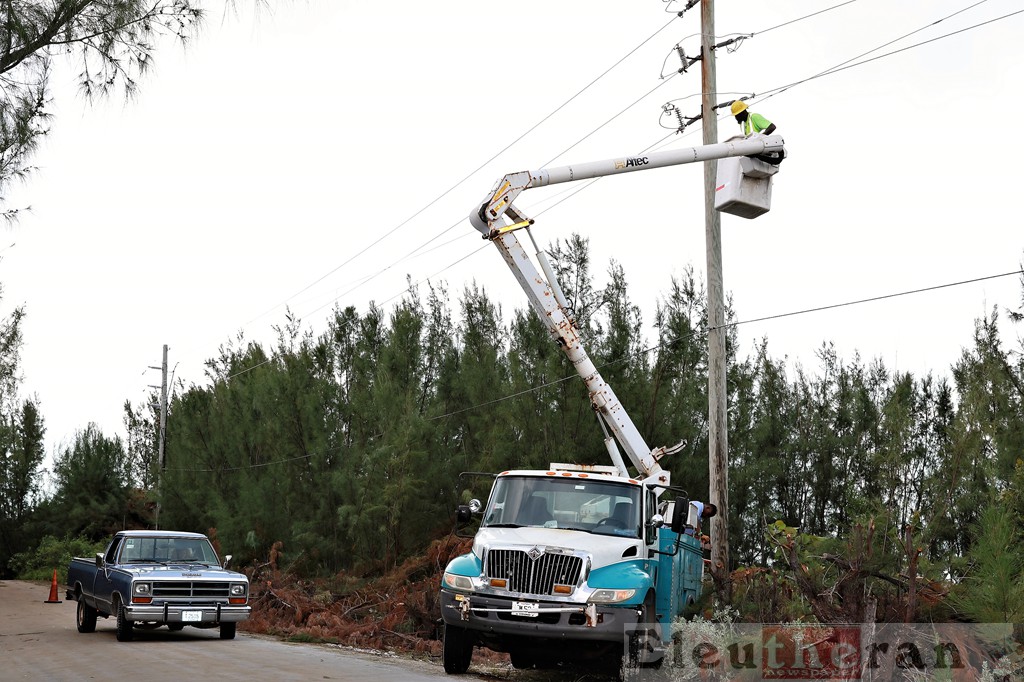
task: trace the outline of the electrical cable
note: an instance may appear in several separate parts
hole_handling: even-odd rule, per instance
[[[1012,12],[980,23],[951,32],[925,41],[901,48],[885,54],[874,57],[873,58],[852,64],[849,63],[851,60],[844,62],[839,65],[828,70],[822,72],[814,76],[783,86],[767,91],[773,93],[763,99],[773,96],[776,94],[780,94],[784,91],[803,83],[822,77],[826,75],[830,75],[834,73],[837,73],[844,70],[867,63],[886,57],[906,51],[910,49],[924,45],[945,38],[960,34],[969,30],[990,24],[1004,19],[1009,18],[1018,14],[1024,13],[1024,10],[1017,10],[1019,11]],[[665,80],[660,83],[647,93],[630,105],[624,109],[604,123],[602,124],[596,129],[577,142],[575,143],[559,154],[557,155],[550,161],[545,166],[549,165],[556,159],[563,155],[570,150],[576,146],[588,137],[593,134],[619,116],[637,103],[656,90],[663,84],[669,80],[667,77]],[[980,1],[958,11],[952,14],[930,23],[928,26],[924,27],[904,36],[901,37],[887,43],[882,46],[876,48],[863,54],[869,54],[874,51],[881,48],[891,44],[908,36],[923,30],[929,26],[932,26],[939,23],[944,20],[963,12],[968,10],[987,1],[988,0],[980,0]],[[597,179],[595,179],[589,183],[582,186],[576,191],[568,195],[559,201],[555,204],[545,209],[537,214],[539,215],[556,206],[579,192],[593,184]],[[450,265],[444,268],[433,275],[434,276],[452,267],[456,264],[465,260],[473,255],[474,255],[482,250],[482,247],[461,258],[456,261]],[[273,359],[269,359],[265,361],[247,369],[232,375],[224,378],[229,379],[249,371],[258,367],[269,363]],[[378,275],[382,272],[385,271],[394,265],[394,262],[392,265],[385,268],[376,274],[366,279],[363,283],[372,279]],[[448,228],[443,232],[438,235],[434,238],[429,241],[432,241],[436,238],[453,229],[454,225]],[[781,24],[777,26],[773,27],[762,32],[762,33],[785,25],[793,22],[786,22],[785,24]],[[464,182],[466,178],[462,180],[445,193],[446,194],[456,187]],[[663,139],[649,146],[648,149],[664,141],[667,138],[661,138]],[[405,224],[415,216],[415,215],[408,219],[399,226],[400,227]],[[402,294],[396,294],[396,295],[386,300],[392,300]],[[332,274],[338,269],[343,266],[339,266],[339,267],[327,274]],[[800,313],[788,313],[781,316],[789,315],[798,314]],[[382,238],[373,243],[375,244],[382,240],[385,237],[380,237]],[[322,306],[311,312],[315,312],[325,306]],[[352,292],[351,288],[350,290],[341,295],[343,295]],[[856,0],[850,0],[846,3],[841,4],[850,4],[848,3]],[[438,196],[438,200],[444,196],[444,195]],[[343,264],[342,265],[346,264],[353,259],[348,259],[350,260]],[[364,252],[365,252],[365,248],[364,251],[360,252],[357,256]],[[844,304],[847,305],[851,305],[854,303]],[[457,224],[455,225],[461,224],[461,220]],[[422,210],[426,210],[426,207],[419,212],[422,212]],[[856,59],[860,57],[855,57],[852,59]],[[522,135],[521,137],[516,139],[522,139]],[[616,65],[622,61],[618,62],[617,61]],[[596,81],[595,79],[591,84]],[[838,7],[843,5],[837,5]],[[827,9],[822,11],[828,11]],[[660,30],[662,30],[666,27],[664,27]],[[491,159],[496,158],[497,154],[496,156]],[[310,287],[306,287],[307,290]],[[873,300],[872,298],[867,300]],[[843,304],[837,304],[840,305],[845,305]],[[813,16],[812,14],[808,16]],[[654,35],[658,34],[656,32]],[[590,87],[589,85],[585,87]],[[319,278],[322,280],[324,278]],[[316,280],[318,282],[321,280]],[[419,280],[422,282],[423,280]],[[404,289],[402,293],[404,293]],[[352,257],[355,258],[355,256]],[[305,289],[302,290],[305,291]],[[833,8],[828,8],[831,9]],[[864,55],[859,55],[862,56]],[[399,228],[394,228],[397,229]],[[431,242],[426,242],[429,243]],[[1001,275],[1004,276],[1006,275]],[[914,292],[909,292],[912,293]],[[896,294],[899,295],[901,294]],[[725,325],[728,326],[730,325]]]
[[[808,308],[727,323],[725,325],[708,327],[708,331],[733,327],[758,322],[778,319],[895,298],[929,292],[1011,276],[1024,275],[1024,268],[1011,271],[925,287],[833,304]],[[528,388],[494,399],[430,417],[424,417],[425,422],[436,421],[486,407],[559,385],[578,377],[575,373],[565,377]],[[190,472],[233,471],[259,468],[311,458],[316,454],[324,454],[343,450],[339,447],[326,449],[319,452],[283,459],[242,466],[217,469],[207,468],[203,469],[167,468],[168,471]],[[667,343],[660,343],[645,348],[634,354],[603,363],[596,368],[601,369],[630,361],[639,356],[664,348]],[[673,343],[693,338],[696,333],[695,330],[673,339]],[[225,378],[229,379],[269,363],[269,359],[264,362]]]
[[[709,327],[708,331],[715,329],[723,329],[756,322],[813,313],[831,309],[873,302],[922,293],[1016,275],[1024,275],[1024,268],[1013,271],[942,284],[840,303],[804,309],[728,323],[715,327]],[[562,383],[578,376],[576,373],[556,380],[482,403],[425,419],[427,421],[433,421],[488,406]],[[609,361],[598,366],[599,370],[611,366],[630,361],[635,357],[663,348],[666,344],[662,343],[649,346],[632,355]],[[695,330],[676,338],[673,342],[694,338]]]
[[[858,59],[897,42],[988,1],[980,1],[930,23],[925,26],[890,41],[810,77],[768,90],[761,94],[769,93],[761,99],[768,99],[798,85],[887,57],[971,30],[1024,13],[1024,10],[1019,10],[923,41],[861,61],[854,62]]]
[[[564,102],[460,180],[396,226],[383,234],[376,240],[331,270],[304,287],[284,301],[274,306],[246,323],[246,326],[275,310],[322,281],[359,257],[391,235],[395,233],[453,191],[494,160],[564,108],[618,66],[665,29],[678,17],[674,17],[613,64]],[[431,243],[432,239],[424,245]]]

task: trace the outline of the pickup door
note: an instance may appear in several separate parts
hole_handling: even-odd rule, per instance
[[[106,550],[102,567],[96,566],[93,590],[96,608],[101,612],[113,615],[111,602],[113,593],[120,587],[121,592],[130,597],[126,591],[131,582],[131,577],[123,574],[118,577],[118,573],[110,569],[114,565],[123,536],[117,535],[113,539]]]

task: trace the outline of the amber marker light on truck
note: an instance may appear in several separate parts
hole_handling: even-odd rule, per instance
[[[502,588],[507,588],[507,579],[492,578],[489,582],[491,587]]]

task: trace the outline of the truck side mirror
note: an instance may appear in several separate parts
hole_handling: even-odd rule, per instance
[[[467,523],[471,520],[472,514],[480,512],[482,508],[481,501],[475,498],[470,500],[469,505],[458,505],[456,512],[456,521],[463,524]]]
[[[224,558],[222,566],[223,568],[227,568],[232,558],[232,554],[227,554]]]
[[[681,534],[684,530],[686,526],[686,517],[689,506],[689,500],[677,498],[674,503],[673,508],[670,528],[674,533]]]
[[[102,568],[104,563],[104,553],[96,553],[95,558],[95,564],[97,568]]]

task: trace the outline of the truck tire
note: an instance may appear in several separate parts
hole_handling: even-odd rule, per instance
[[[122,604],[118,603],[117,608],[116,639],[121,642],[131,641],[133,638],[133,622],[126,617],[125,608]]]
[[[220,639],[231,640],[235,638],[236,632],[236,622],[230,622],[220,624],[220,634],[219,632]]]
[[[534,667],[536,663],[534,657],[520,650],[513,649],[513,650],[509,652],[511,665],[515,669],[519,670],[526,669],[530,669]]]
[[[443,666],[447,674],[462,674],[467,671],[471,661],[473,646],[473,639],[471,634],[467,629],[450,625],[446,623],[444,627],[443,652]]]
[[[664,653],[662,649],[661,636],[661,627],[657,620],[654,593],[649,593],[640,610],[637,622],[637,628],[628,635],[620,667],[620,678],[623,682],[639,679],[641,669],[652,669],[657,670],[662,667]]]
[[[78,603],[76,613],[77,630],[81,633],[91,633],[95,631],[97,620],[97,610],[86,603],[83,596],[80,593],[77,598]]]

